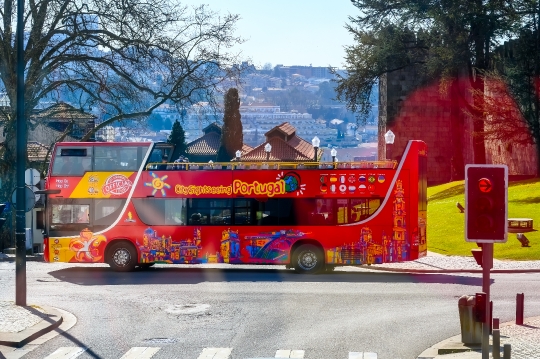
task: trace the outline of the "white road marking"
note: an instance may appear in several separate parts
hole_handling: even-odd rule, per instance
[[[127,353],[123,355],[120,359],[149,359],[161,349],[160,347],[132,347]]]
[[[43,359],[72,359],[77,357],[87,350],[85,349],[87,348],[77,347],[62,347],[56,350],[56,351],[45,358]]]
[[[199,356],[198,359],[228,359],[231,353],[232,349],[233,348],[204,348],[202,352]]]
[[[377,359],[377,354],[372,352],[349,352],[349,359]]]
[[[305,351],[303,350],[277,350],[275,356],[275,358],[288,358],[303,359],[304,357]]]

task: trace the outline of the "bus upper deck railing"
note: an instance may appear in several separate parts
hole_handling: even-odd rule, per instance
[[[183,171],[202,170],[239,170],[272,169],[276,170],[283,169],[396,169],[398,162],[394,160],[384,160],[382,161],[369,161],[347,162],[246,162],[242,161],[220,162],[196,163],[186,163],[182,162],[178,163],[150,163],[146,166],[146,170],[179,170]]]

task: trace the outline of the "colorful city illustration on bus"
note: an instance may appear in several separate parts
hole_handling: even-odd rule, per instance
[[[189,238],[175,238],[171,236],[159,235],[158,230],[149,227],[136,239],[141,263],[149,263],[156,262],[182,264],[215,263],[261,263],[286,264],[290,262],[290,251],[296,241],[307,238],[310,234],[291,228],[287,228],[271,231],[253,232],[248,230],[244,233],[229,228],[222,231],[219,249],[212,252],[203,251],[204,235],[205,228],[195,227]],[[392,195],[392,230],[387,233],[383,230],[379,238],[375,238],[369,226],[360,227],[357,240],[335,247],[326,249],[326,263],[346,265],[376,264],[408,260],[411,245],[425,244],[425,223],[422,218],[412,234],[408,233],[406,219],[405,192],[402,182],[398,180]],[[72,252],[71,262],[99,262],[103,260],[105,247],[107,240],[104,235],[93,233],[85,228],[78,237],[70,238],[68,249]],[[133,218],[130,212],[129,218]]]
[[[296,241],[305,238],[308,233],[292,229],[284,229],[266,232],[240,234],[238,230],[225,229],[222,233],[219,251],[202,253],[202,228],[194,228],[192,237],[178,240],[164,236],[159,236],[156,230],[149,228],[144,231],[141,240],[138,244],[141,262],[190,263],[288,263],[290,259],[290,250]],[[360,228],[359,240],[326,250],[326,262],[330,264],[347,264],[351,265],[376,264],[408,260],[411,244],[416,245],[425,241],[425,231],[421,230],[416,230],[411,243],[405,220],[406,216],[404,194],[404,189],[401,181],[397,181],[393,199],[393,227],[392,232],[387,234],[383,231],[381,237],[377,239],[373,236],[372,230],[366,226]],[[424,238],[418,238],[419,232]]]

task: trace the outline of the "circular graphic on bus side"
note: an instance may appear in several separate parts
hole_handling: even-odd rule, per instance
[[[297,173],[293,172],[289,172],[284,175],[283,180],[285,183],[285,191],[288,193],[293,192],[299,189],[301,183],[300,182],[300,177]]]

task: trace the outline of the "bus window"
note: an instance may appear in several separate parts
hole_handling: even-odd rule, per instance
[[[273,198],[262,201],[257,201],[257,208],[254,208],[255,213],[255,217],[257,220],[257,224],[262,225],[285,225],[287,226],[296,224],[296,218],[294,210],[294,203],[295,199],[289,198],[283,198],[277,199]]]
[[[279,225],[279,204],[278,199],[268,199],[264,201],[257,201],[258,207],[256,215],[258,225]]]
[[[348,200],[346,199],[337,199],[336,211],[337,213],[337,224],[344,224],[349,223],[348,220]]]
[[[380,207],[381,203],[381,198],[362,198],[358,199],[350,199],[350,219],[349,223],[352,223],[362,221],[368,218],[375,213],[376,210]]]
[[[140,147],[122,147],[119,153],[119,157],[120,171],[136,171],[139,169],[142,159],[140,153]]]
[[[187,211],[186,202],[187,200],[183,198],[177,199],[165,199],[165,225],[186,225],[186,209]]]
[[[279,208],[278,217],[279,225],[296,225],[296,217],[294,211],[294,205],[295,199],[291,198],[281,198],[277,201],[279,201]]]
[[[94,231],[101,230],[114,223],[114,222],[118,217],[126,201],[125,199],[94,199]],[[97,227],[101,226],[101,228]]]
[[[142,222],[148,225],[185,225],[186,199],[179,198],[175,199],[153,198],[140,198],[138,199],[133,199],[133,202],[138,215]]]
[[[131,146],[132,147],[108,146],[96,146],[94,152],[94,171],[101,171],[113,172],[120,171],[137,171],[142,161],[141,147]]]
[[[189,206],[188,211],[188,224],[193,225],[216,225],[231,224],[231,208],[232,204],[230,199],[196,199],[188,199]]]
[[[333,199],[327,199],[319,198],[317,199],[295,199],[295,205],[296,217],[299,225],[333,225]]]
[[[155,198],[135,198],[132,200],[135,207],[137,213],[142,222],[148,225],[163,225],[165,222],[165,203],[163,199]]]
[[[256,206],[256,202],[254,200],[246,199],[234,199],[234,225],[248,225],[252,224],[252,206]]]
[[[58,147],[56,151],[52,168],[52,176],[82,176],[87,171],[92,171],[92,163],[91,159],[92,155],[92,147],[69,147],[71,148]]]
[[[73,224],[77,223],[88,224],[90,221],[89,216],[90,210],[90,206],[86,204],[79,205],[77,204],[52,204],[52,224]]]

